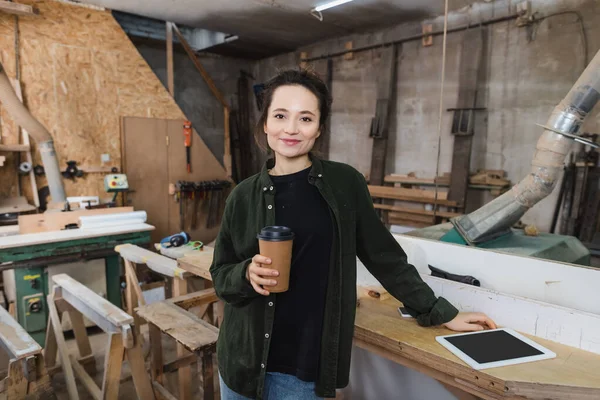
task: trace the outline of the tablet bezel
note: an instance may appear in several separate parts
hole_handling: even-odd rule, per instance
[[[479,370],[499,367],[555,358],[557,354],[517,332],[508,328],[498,328],[498,329],[470,332],[465,332],[456,334],[437,336],[436,339],[439,343],[475,370]],[[507,360],[484,363],[480,363],[476,361],[457,347],[444,339],[450,337],[461,336],[485,333],[491,332],[493,331],[504,331],[538,350],[542,352],[543,354],[518,358]]]

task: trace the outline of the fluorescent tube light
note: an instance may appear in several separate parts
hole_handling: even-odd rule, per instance
[[[314,11],[318,12],[341,5],[342,4],[347,3],[354,0],[334,0],[322,5],[318,6],[314,8]]]

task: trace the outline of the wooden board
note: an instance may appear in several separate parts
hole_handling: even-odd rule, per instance
[[[40,346],[8,312],[5,308],[0,307],[0,345],[4,348],[11,358],[21,359],[31,355],[41,353],[42,349]]]
[[[404,235],[393,235],[408,255],[408,261],[412,264],[423,274],[430,274],[428,264],[456,274],[475,276],[485,288],[579,310],[600,314],[600,269],[527,257],[490,250],[481,249]]]
[[[68,212],[58,212],[52,211],[39,214],[27,215],[21,215],[18,217],[19,225],[19,234],[26,234],[63,230],[67,224],[78,224],[80,216],[86,216],[121,213],[133,211],[133,207],[116,207],[114,208],[86,210],[79,210]]]
[[[3,0],[0,0],[0,12],[16,15],[27,16],[35,16],[39,14],[39,10],[29,5],[21,4],[7,1]]]
[[[170,235],[169,224],[168,203],[174,200],[168,194],[167,147],[167,121],[162,119],[125,117],[122,121],[123,156],[123,171],[127,174],[130,189],[126,197],[129,205],[133,205],[136,209],[146,211],[150,223],[156,228],[152,235],[152,242],[158,242],[164,237]]]
[[[410,189],[391,187],[377,186],[369,185],[368,188],[372,197],[377,198],[384,198],[404,201],[424,203],[434,204],[435,192],[431,191],[414,189]],[[454,207],[458,206],[456,202],[444,199],[446,192],[438,192],[437,205],[441,205]]]
[[[127,226],[117,226],[82,230],[78,229],[70,230],[66,230],[55,232],[48,232],[0,237],[0,249],[4,249],[21,247],[35,245],[53,243],[90,238],[139,232],[152,231],[154,227],[147,224],[136,224]]]
[[[431,211],[423,209],[418,209],[399,206],[396,206],[384,204],[374,204],[374,208],[397,212],[407,213],[428,216],[433,216],[435,211]],[[444,218],[451,218],[459,216],[464,214],[451,212],[441,211],[436,211],[435,215]]]
[[[28,203],[26,197],[12,197],[8,198],[0,199],[0,214],[8,213],[27,212],[36,210],[36,208]]]
[[[135,245],[127,244],[115,246],[115,251],[120,252],[121,257],[131,262],[139,264],[145,264],[154,271],[162,275],[170,277],[175,277],[179,279],[184,279],[192,276],[192,274],[178,267],[177,261],[140,247]]]
[[[382,301],[364,299],[357,309],[355,335],[356,340],[371,346],[382,354],[397,356],[401,363],[404,359],[407,364],[416,369],[429,374],[440,373],[451,378],[454,384],[473,388],[489,396],[483,398],[513,398],[527,391],[532,399],[595,399],[600,397],[600,356],[595,354],[538,338],[531,337],[538,343],[557,353],[556,359],[478,371],[473,370],[434,340],[436,336],[453,333],[445,328],[425,328],[418,326],[414,319],[407,319],[399,317],[397,309],[400,303],[394,300]]]
[[[72,306],[103,329],[103,325],[93,318],[91,311],[118,327],[122,327],[129,324],[133,324],[133,317],[129,315],[84,285],[65,274],[59,274],[52,277],[53,284],[60,286],[63,298]]]
[[[198,318],[194,315],[171,303],[167,302],[156,302],[136,309],[138,315],[159,328],[162,332],[166,332],[188,350],[193,352],[215,345],[218,337],[218,329],[212,325]]]
[[[26,6],[34,5],[40,9],[40,17],[19,19],[21,80],[25,103],[32,113],[52,133],[61,169],[65,168],[67,160],[74,160],[84,165],[100,165],[100,154],[109,154],[110,162],[102,166],[121,166],[120,116],[185,119],[185,115],[129,39],[109,10],[98,10],[55,1],[21,0]],[[10,78],[15,78],[14,39],[14,17],[0,12],[0,58]],[[104,190],[102,174],[90,174],[74,181],[64,180],[67,196],[98,195],[103,201],[113,197]],[[15,195],[16,175],[12,155],[8,152],[5,166],[0,169],[0,198]],[[17,144],[17,128],[4,109],[0,106],[3,134],[2,144]],[[34,143],[33,164],[42,163]],[[32,203],[30,185],[24,185],[24,193]],[[38,177],[38,188],[46,185],[46,177]],[[203,157],[215,159],[210,152]],[[218,162],[216,168],[224,172]],[[198,136],[196,143],[202,142]]]
[[[183,258],[178,259],[178,263],[179,267],[197,276],[199,276],[205,279],[212,281],[212,277],[209,270],[212,263],[213,257],[213,249],[209,247],[205,246],[204,251],[198,252],[191,254],[186,254]]]

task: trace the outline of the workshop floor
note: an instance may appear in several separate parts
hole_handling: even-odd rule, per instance
[[[95,376],[95,381],[100,387],[104,370],[104,354],[107,343],[107,335],[96,328],[88,328],[88,332],[92,349],[96,359],[97,374]],[[121,384],[119,392],[119,399],[133,400],[138,398],[132,381],[128,363],[124,361],[121,376]],[[56,373],[52,378],[52,384],[59,400],[69,400],[63,373],[61,372]],[[163,335],[163,358],[165,363],[175,360],[176,356],[176,347],[174,341],[170,340]],[[167,389],[178,398],[177,385],[177,372],[167,374]],[[93,398],[76,377],[78,392],[81,400],[93,400]],[[192,390],[193,398],[198,398],[198,391],[196,375],[196,365],[192,365]],[[72,354],[77,354],[77,350],[76,343],[73,337],[66,336],[67,345]],[[142,329],[145,339],[145,349],[147,355],[148,329],[145,324]],[[215,388],[218,400],[218,375],[215,374]],[[146,366],[149,367],[150,356],[146,357]]]

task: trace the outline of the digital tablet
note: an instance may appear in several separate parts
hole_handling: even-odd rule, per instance
[[[478,370],[554,358],[556,354],[513,330],[505,328],[440,336],[435,338],[438,342],[474,369]]]

